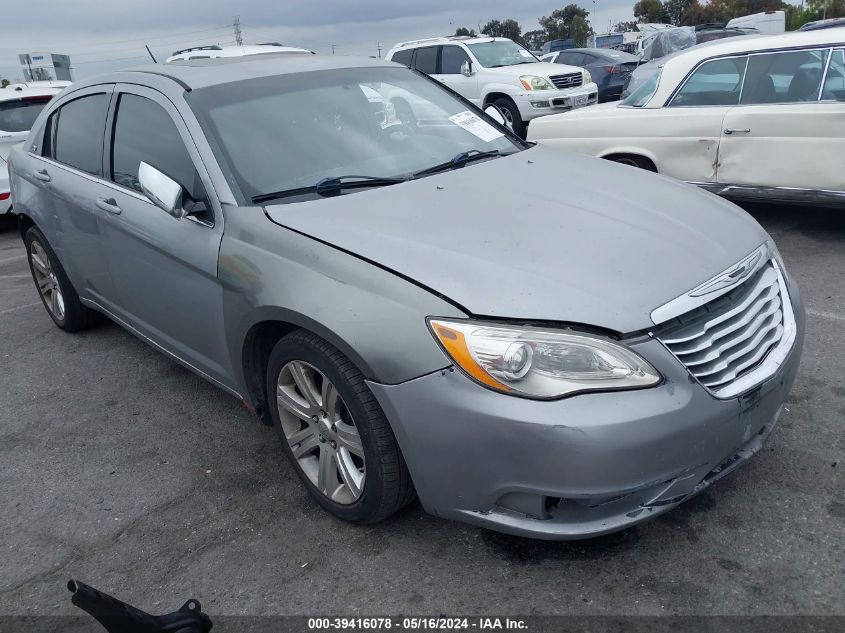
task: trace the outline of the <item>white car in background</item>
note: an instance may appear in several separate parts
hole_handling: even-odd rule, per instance
[[[588,71],[577,67],[542,62],[529,51],[507,38],[452,36],[416,40],[397,44],[386,54],[386,59],[414,68],[440,82],[481,108],[494,105],[511,128],[523,138],[529,122],[539,117],[596,103],[598,90]],[[400,116],[405,104],[397,104],[397,112]]]
[[[194,59],[203,59],[270,54],[314,54],[313,51],[301,48],[287,46],[277,43],[266,43],[265,44],[234,46],[209,45],[193,47],[175,51],[171,56],[166,59],[164,63],[169,63]]]
[[[0,90],[0,215],[11,212],[12,202],[6,162],[13,146],[25,140],[35,119],[48,102],[70,82],[32,82],[28,84],[22,83],[13,84]]]
[[[845,206],[845,28],[744,38],[729,38],[669,55],[621,102],[604,104],[570,113],[540,119],[531,126],[529,138],[551,146],[577,151],[651,170],[696,184],[726,197]]]

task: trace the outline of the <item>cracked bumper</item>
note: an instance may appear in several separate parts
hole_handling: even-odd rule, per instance
[[[528,400],[491,392],[473,383],[457,370],[448,369],[398,385],[370,385],[390,420],[405,457],[423,506],[432,514],[514,534],[547,539],[585,538],[615,531],[666,512],[747,461],[760,448],[776,422],[796,373],[803,339],[803,311],[797,306],[799,332],[789,356],[774,375],[743,397],[718,401],[693,380],[661,343],[652,340],[633,346],[662,372],[666,380],[655,389],[589,394],[551,402]]]

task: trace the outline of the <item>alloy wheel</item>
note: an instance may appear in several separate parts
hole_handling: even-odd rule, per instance
[[[48,310],[59,322],[65,319],[65,305],[58,279],[52,268],[50,259],[44,249],[38,241],[32,241],[29,256],[38,289]]]
[[[290,447],[297,464],[310,481],[324,496],[339,504],[352,504],[360,498],[365,484],[365,457],[361,438],[350,413],[334,384],[319,370],[304,361],[291,360],[282,367],[277,380],[276,396],[282,431]]]

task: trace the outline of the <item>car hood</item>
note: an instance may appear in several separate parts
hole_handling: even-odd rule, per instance
[[[598,159],[538,146],[522,152],[405,183],[325,199],[266,207],[267,216],[274,222],[360,256],[443,295],[476,316],[588,324],[620,332],[632,332],[652,326],[650,312],[728,268],[768,239],[762,228],[741,209],[713,195],[668,178]]]
[[[545,77],[578,72],[582,72],[581,68],[569,65],[543,62],[537,63],[521,64],[496,68],[487,68],[488,71],[511,77],[518,77],[528,75],[532,75]]]

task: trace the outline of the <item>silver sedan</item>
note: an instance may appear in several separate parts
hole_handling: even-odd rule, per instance
[[[35,282],[54,324],[70,333],[82,330],[104,315],[237,398],[278,431],[283,449],[316,502],[339,518],[364,524],[382,520],[417,497],[430,513],[516,534],[545,538],[579,538],[617,530],[667,511],[730,472],[759,450],[777,421],[798,365],[805,326],[800,296],[770,238],[752,218],[730,203],[681,183],[616,164],[527,144],[472,105],[408,68],[371,59],[267,56],[234,60],[199,60],[110,74],[77,83],[49,104],[10,159],[12,193]]]

